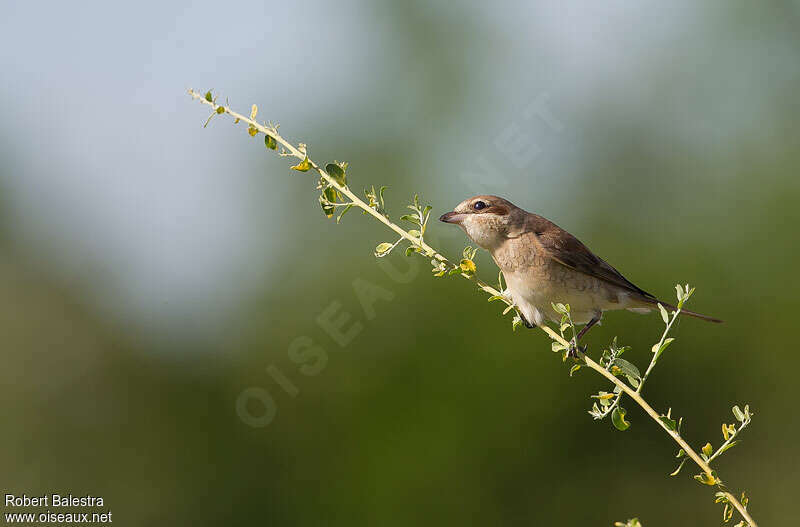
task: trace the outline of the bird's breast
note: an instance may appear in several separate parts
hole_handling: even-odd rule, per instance
[[[545,267],[548,263],[544,256],[540,252],[534,241],[527,236],[518,238],[505,240],[503,244],[491,253],[499,268],[505,273],[513,273],[533,270]]]
[[[528,320],[539,325],[545,320],[558,321],[561,317],[552,308],[553,303],[569,304],[575,323],[585,323],[598,312],[611,308],[616,299],[616,294],[610,290],[608,284],[594,277],[576,271],[550,259],[536,257],[532,265],[522,265],[515,268],[504,268],[503,272],[511,297]]]

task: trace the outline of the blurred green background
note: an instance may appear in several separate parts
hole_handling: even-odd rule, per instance
[[[800,3],[560,3],[338,2],[173,4],[147,1],[134,3],[6,3],[0,25],[3,113],[0,129],[0,326],[2,332],[0,486],[4,493],[63,493],[103,495],[116,520],[129,525],[604,525],[636,515],[648,526],[720,524],[712,490],[693,482],[691,467],[673,479],[675,445],[640,411],[627,404],[632,428],[623,434],[587,415],[590,394],[607,387],[597,375],[581,370],[573,378],[540,331],[518,331],[462,279],[431,279],[426,261],[393,254],[387,262],[404,274],[398,282],[370,254],[378,241],[394,241],[378,223],[351,213],[338,226],[320,213],[313,176],[290,172],[287,162],[223,118],[202,129],[207,110],[188,98],[185,88],[212,89],[243,114],[257,102],[260,119],[278,121],[286,138],[307,143],[316,161],[348,160],[351,186],[388,185],[387,202],[395,219],[416,191],[441,214],[472,194],[493,192],[556,221],[646,290],[672,299],[676,281],[699,287],[689,307],[727,320],[722,327],[683,319],[645,392],[654,407],[684,417],[684,432],[693,445],[718,444],[733,403],[749,403],[756,415],[741,444],[720,459],[717,470],[733,490],[747,489],[760,525],[785,525],[800,483],[795,388],[800,359],[795,349],[800,182]],[[634,349],[625,356],[644,368],[662,327],[658,317],[612,312],[587,340],[596,353],[615,336]],[[275,403],[267,426],[251,428],[236,411],[237,399],[248,387]],[[362,329],[342,348],[315,320],[332,303]],[[287,353],[297,337],[312,338],[328,358],[307,376]],[[369,320],[353,291],[354,280],[365,280],[392,293]],[[430,233],[447,255],[458,255],[466,241],[459,229],[436,223]],[[497,271],[484,252],[478,258],[480,276],[493,281]],[[265,410],[251,400],[245,415]]]

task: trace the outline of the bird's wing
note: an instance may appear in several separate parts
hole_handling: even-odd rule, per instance
[[[556,262],[569,268],[600,279],[650,299],[656,299],[653,295],[643,290],[628,280],[612,266],[589,250],[582,242],[568,232],[543,217],[529,213],[529,219],[526,223],[526,231],[534,234],[536,240],[542,253]]]

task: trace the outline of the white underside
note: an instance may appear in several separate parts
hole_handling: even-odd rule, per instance
[[[565,290],[561,288],[556,289],[546,284],[535,289],[528,286],[525,280],[518,280],[512,275],[507,277],[508,288],[507,292],[527,321],[538,326],[548,321],[557,323],[561,322],[561,315],[552,310],[552,303],[569,304],[571,317],[575,324],[584,324],[596,317],[602,317],[603,311],[626,309],[630,311],[642,314],[650,313],[650,309],[641,307],[629,307],[632,303],[628,294],[621,291],[618,295],[617,302],[610,302],[604,295],[594,294],[579,290]]]

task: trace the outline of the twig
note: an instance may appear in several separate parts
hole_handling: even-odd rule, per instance
[[[325,170],[310,159],[305,148],[297,148],[279,134],[275,126],[268,127],[225,106],[216,104],[215,100],[189,89],[188,92],[192,98],[211,107],[214,111],[211,117],[217,114],[229,114],[237,120],[247,123],[250,127],[270,137],[285,149],[280,155],[291,156],[306,162],[324,179],[326,183],[351,201],[340,205],[355,205],[382,223],[401,237],[420,249],[422,254],[445,264],[451,269],[459,268],[420,238],[413,235],[387,218],[360,198],[346,185],[340,184]],[[734,437],[725,442],[715,454],[705,461],[688,444],[677,431],[673,430],[662,420],[660,415],[643,399],[640,393],[660,354],[667,334],[680,309],[677,310],[667,326],[658,345],[660,351],[656,352],[637,389],[634,390],[606,369],[579,350],[577,352],[579,360],[614,384],[620,391],[615,402],[617,405],[623,392],[638,404],[683,450],[701,469],[712,483],[720,484],[720,481],[708,463],[721,453]],[[472,273],[462,273],[464,277],[474,281],[480,289],[491,295],[491,299],[500,299],[509,306],[507,310],[514,307],[513,303],[500,291],[479,279]],[[734,495],[722,489],[722,495],[732,504],[751,527],[757,527],[756,523],[745,508]],[[565,349],[570,348],[570,343],[548,326],[540,326],[545,333]]]
[[[697,453],[675,430],[671,430],[661,419],[659,414],[643,399],[639,392],[632,389],[625,383],[593,360],[587,355],[578,351],[580,359],[584,361],[587,366],[600,374],[629,396],[675,441],[712,481],[718,481],[717,477],[707,462],[702,459]],[[735,496],[729,492],[722,490],[724,494],[732,505],[736,508],[744,519],[753,527],[758,527],[748,512]],[[552,339],[568,347],[569,343],[553,330],[546,326],[541,327]]]

